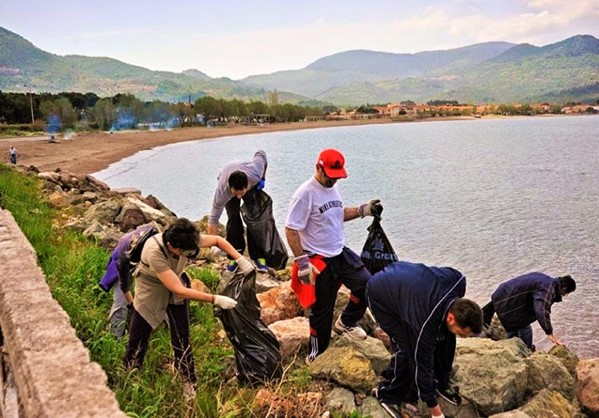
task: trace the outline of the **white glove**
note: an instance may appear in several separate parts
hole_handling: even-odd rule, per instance
[[[237,303],[237,301],[233,299],[226,296],[218,295],[214,295],[214,304],[222,309],[226,310],[231,309],[236,307]]]
[[[432,418],[445,418],[444,414],[442,412],[441,415],[431,415]]]
[[[374,199],[369,202],[363,204],[358,207],[359,216],[363,218],[363,217],[368,216],[373,216],[379,219],[383,209],[379,199]]]
[[[235,261],[237,264],[240,272],[245,275],[253,271],[254,267],[252,263],[248,261],[245,257],[241,256],[236,260]]]
[[[296,257],[295,261],[298,265],[298,276],[301,281],[306,284],[314,284],[316,276],[321,273],[315,266],[311,264],[309,257],[306,255],[301,255],[303,256]]]

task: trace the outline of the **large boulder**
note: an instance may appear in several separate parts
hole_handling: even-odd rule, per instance
[[[549,350],[549,354],[559,359],[562,364],[563,364],[573,377],[576,377],[576,366],[579,361],[578,356],[564,345],[555,345]]]
[[[388,367],[392,357],[391,353],[386,348],[384,344],[381,340],[371,337],[367,337],[365,340],[359,341],[354,340],[348,337],[345,334],[335,339],[333,346],[338,347],[351,347],[362,354],[370,360],[373,369],[376,374],[379,375]]]
[[[82,221],[83,225],[90,225],[95,221],[103,225],[108,225],[113,224],[116,218],[120,212],[122,207],[122,203],[121,199],[113,198],[109,198],[103,200],[92,206],[87,210]]]
[[[528,368],[528,378],[527,391],[535,394],[545,389],[559,393],[569,400],[575,399],[574,379],[558,358],[542,352],[537,352],[524,360]]]
[[[577,380],[576,385],[576,390],[578,398],[584,411],[592,418],[599,418],[599,358],[580,360],[576,367]]]
[[[317,357],[308,367],[311,375],[314,377],[333,381],[340,385],[351,389],[358,392],[369,393],[378,383],[378,378],[372,369],[370,360],[360,353],[349,347],[329,347],[325,352]]]
[[[487,416],[514,409],[521,405],[524,399],[528,377],[528,370],[524,360],[530,353],[523,342],[517,338],[499,341],[481,338],[459,339],[456,358],[454,364],[457,368],[456,379],[459,384],[461,393],[464,397],[473,401],[481,415]]]
[[[543,389],[526,404],[519,409],[523,412],[532,417],[544,417],[567,418],[575,417],[580,415],[578,411],[558,392],[552,391],[548,389]]]
[[[301,317],[296,317],[291,319],[281,320],[268,325],[268,328],[272,331],[279,342],[281,354],[283,359],[293,356],[309,346],[309,323],[307,318]]]
[[[283,283],[279,286],[273,288],[265,292],[256,295],[261,307],[261,320],[267,325],[281,320],[293,318],[299,315],[301,311],[301,308],[297,299],[288,281]]]

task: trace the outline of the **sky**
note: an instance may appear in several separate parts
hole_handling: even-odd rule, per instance
[[[228,77],[234,79],[286,70],[301,69],[320,58],[343,51],[362,49],[395,53],[411,53],[455,48],[490,41],[502,41],[543,46],[580,34],[588,34],[599,38],[599,0],[422,0],[409,2],[384,0],[302,0],[293,2],[282,0],[111,0],[93,1],[71,0],[0,0],[0,26],[23,37],[42,50],[59,55],[77,55],[109,57],[153,70],[179,72],[189,69],[197,69],[212,77]]]

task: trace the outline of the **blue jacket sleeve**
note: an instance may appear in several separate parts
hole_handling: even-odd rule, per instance
[[[414,356],[416,360],[415,377],[419,398],[423,400],[429,408],[433,407],[437,405],[436,392],[436,387],[434,379],[434,355],[436,340],[436,330],[432,323],[428,322],[422,328],[417,338]]]
[[[534,301],[533,299],[535,315],[539,324],[546,334],[549,335],[553,334],[553,329],[550,316],[551,316],[551,307],[555,297],[555,285],[553,282],[546,288],[537,289],[534,294]]]

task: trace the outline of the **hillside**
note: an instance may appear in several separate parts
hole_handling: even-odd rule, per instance
[[[93,92],[101,96],[107,96],[119,93],[131,93],[144,100],[160,99],[170,101],[186,101],[190,95],[195,98],[207,95],[226,98],[236,98],[246,100],[266,100],[267,90],[260,87],[250,87],[227,78],[211,78],[196,70],[190,70],[180,73],[153,71],[106,57],[90,57],[74,55],[60,56],[43,51],[22,37],[0,27],[0,91],[26,91],[31,84],[36,91],[56,93],[63,91]],[[279,96],[282,101],[296,103],[311,99],[280,91]]]
[[[591,36],[583,35],[570,38],[555,44],[539,47],[525,44],[512,47],[501,54],[481,62],[469,68],[441,69],[428,75],[371,83],[356,83],[327,91],[316,97],[321,100],[343,103],[385,102],[390,101],[413,100],[419,102],[435,99],[456,100],[469,103],[537,101],[542,101],[552,98],[557,101],[567,100],[576,101],[584,100],[593,101],[598,99],[596,84],[599,83],[599,40]]]
[[[316,97],[332,89],[352,85],[356,83],[364,83],[368,86],[372,83],[387,80],[402,79],[415,76],[421,76],[446,69],[466,69],[487,59],[499,55],[514,45],[504,42],[489,42],[450,50],[421,52],[414,54],[398,54],[363,50],[347,51],[322,58],[300,70],[275,72],[267,75],[250,76],[240,81],[248,85],[270,89],[274,88],[312,97]]]
[[[131,93],[144,100],[185,101],[207,95],[220,98],[265,101],[269,91],[277,90],[280,103],[320,106],[325,104],[354,105],[410,100],[424,102],[435,99],[444,99],[470,103],[540,101],[596,101],[599,82],[599,40],[589,35],[578,35],[559,42],[541,47],[528,44],[515,45],[507,42],[487,42],[454,49],[406,54],[362,50],[346,51],[321,58],[302,69],[251,76],[238,81],[227,78],[212,78],[196,68],[177,73],[151,70],[106,57],[60,56],[40,50],[24,38],[0,27],[0,90],[23,92],[33,85],[35,91],[56,93],[62,91],[93,92],[103,97],[120,93]]]

